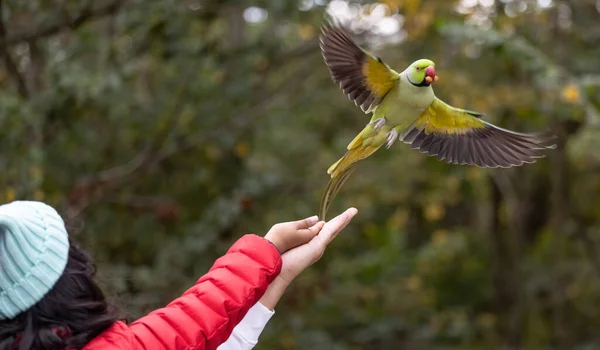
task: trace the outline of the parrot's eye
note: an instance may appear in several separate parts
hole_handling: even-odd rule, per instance
[[[417,66],[416,69],[416,70],[420,70],[421,68]]]

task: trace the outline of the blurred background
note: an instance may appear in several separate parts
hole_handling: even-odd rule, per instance
[[[299,278],[283,298],[256,349],[591,349],[600,347],[600,127],[600,0],[435,0],[335,1],[229,0],[30,1],[0,0],[0,196],[4,202],[20,199],[43,200],[57,207],[67,220],[74,239],[92,251],[99,265],[100,281],[121,311],[131,320],[167,303],[194,283],[229,246],[245,232],[265,233],[274,223],[315,215],[328,178],[326,171],[369,119],[333,84],[318,48],[319,27],[327,13],[343,21],[355,32],[357,41],[399,71],[418,58],[433,58],[441,80],[434,86],[438,96],[451,104],[487,113],[487,120],[513,130],[527,132],[552,128],[559,137],[559,148],[539,162],[514,169],[493,170],[443,164],[400,143],[377,153],[358,169],[334,202],[330,216],[354,205],[360,214],[330,247],[323,259]]]

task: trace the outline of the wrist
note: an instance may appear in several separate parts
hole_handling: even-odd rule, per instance
[[[270,310],[274,310],[275,307],[280,299],[286,291],[289,284],[285,279],[281,279],[278,275],[269,286],[264,294],[259,301],[265,307]]]
[[[274,247],[275,247],[281,256],[282,253],[278,246],[273,242],[265,237],[264,239],[268,242]]]
[[[278,251],[281,254],[285,253],[286,250],[282,243],[277,237],[276,235],[270,235],[268,232],[267,235],[264,236],[264,240],[265,239],[275,247]]]

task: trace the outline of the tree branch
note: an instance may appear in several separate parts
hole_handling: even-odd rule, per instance
[[[8,46],[25,41],[30,41],[54,35],[68,28],[73,30],[81,26],[87,22],[107,16],[116,13],[122,6],[126,0],[113,0],[96,8],[92,7],[93,1],[89,1],[89,6],[85,6],[78,15],[71,18],[63,18],[46,25],[43,25],[38,28],[18,32],[9,36],[4,35],[0,40],[0,49],[4,49]]]

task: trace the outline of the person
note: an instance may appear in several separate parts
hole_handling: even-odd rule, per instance
[[[276,224],[262,237],[252,234],[244,235],[232,245],[225,255],[217,259],[209,271],[181,296],[170,303],[129,324],[119,319],[94,280],[95,266],[90,256],[69,238],[62,219],[55,209],[41,202],[17,201],[0,206],[0,350],[19,349],[216,349],[221,346],[234,350],[237,343],[240,349],[257,340],[262,327],[254,327],[255,332],[250,342],[239,342],[240,336],[249,336],[244,328],[256,318],[256,310],[265,307],[272,314],[275,305],[291,281],[301,272],[320,258],[327,246],[358,212],[352,207],[328,223],[320,222],[314,217],[296,221]]]

